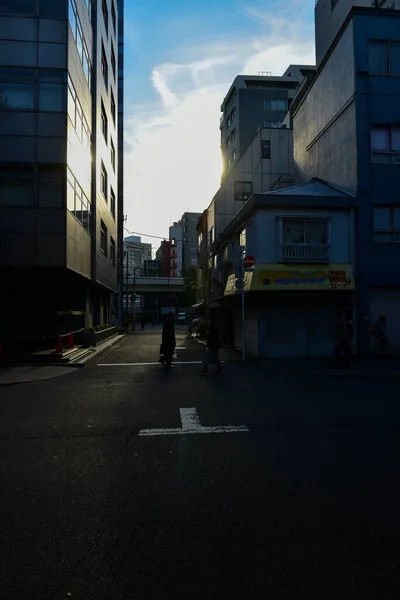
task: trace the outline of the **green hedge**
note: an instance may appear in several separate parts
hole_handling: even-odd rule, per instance
[[[105,330],[115,326],[114,324],[107,323],[103,324],[97,325],[86,330],[87,333],[93,333]]]

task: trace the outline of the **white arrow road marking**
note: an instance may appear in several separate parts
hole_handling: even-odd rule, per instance
[[[143,437],[173,435],[201,434],[218,433],[232,433],[249,432],[248,428],[245,426],[216,426],[202,427],[196,408],[180,408],[182,427],[173,429],[169,428],[155,429],[145,429],[139,431],[139,436]]]

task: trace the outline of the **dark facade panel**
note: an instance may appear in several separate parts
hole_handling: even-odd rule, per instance
[[[38,67],[58,68],[62,69],[67,67],[67,48],[65,44],[53,43],[38,43]]]
[[[20,234],[13,233],[11,234],[2,234],[0,237],[0,266],[35,266],[35,235],[26,233]]]
[[[41,138],[37,137],[37,162],[42,163],[66,163],[66,138],[47,138],[43,137]]]
[[[60,138],[64,137],[66,133],[67,119],[65,113],[46,113],[38,113],[37,118],[37,135],[43,137],[53,137]]]
[[[65,233],[66,227],[66,220],[65,209],[62,208],[58,209],[43,208],[43,209],[38,208],[36,211],[36,229],[37,233]]]
[[[65,266],[66,258],[66,243],[64,234],[36,234],[36,266],[56,266],[61,267]]]
[[[25,113],[16,111],[5,111],[0,113],[0,136],[6,135],[17,136],[35,136],[37,132],[36,125],[36,113],[28,112]]]
[[[36,41],[37,37],[37,33],[36,20],[31,18],[6,17],[3,14],[0,19],[0,40],[13,40]],[[9,64],[8,59],[6,64]]]
[[[32,233],[35,231],[36,213],[34,209],[14,208],[0,208],[0,233]]]
[[[3,135],[0,139],[0,161],[21,162],[35,162],[36,158],[36,137],[8,136]]]
[[[38,38],[39,42],[45,42],[66,43],[67,39],[67,21],[52,19],[39,19],[38,30]]]
[[[10,41],[0,40],[0,64],[5,65],[12,66],[35,67],[37,64],[37,45],[35,42],[17,41]]]

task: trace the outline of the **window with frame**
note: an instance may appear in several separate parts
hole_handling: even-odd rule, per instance
[[[115,267],[116,257],[116,244],[114,239],[110,236],[110,261]]]
[[[88,198],[70,169],[68,167],[67,172],[67,208],[75,217],[89,234],[91,233],[91,227],[92,223],[91,218],[91,206]]]
[[[234,181],[234,197],[235,201],[240,201],[245,202],[249,199],[253,192],[253,183],[250,181]]]
[[[278,121],[280,120],[276,121],[264,121],[263,123],[263,127],[268,128],[280,128],[282,125],[282,121]]]
[[[54,112],[64,112],[66,105],[66,71],[57,69],[32,69],[8,67],[0,67],[0,110],[34,110]]]
[[[369,72],[372,75],[377,75],[399,77],[400,75],[400,42],[384,40],[369,40],[368,45],[368,50]]]
[[[103,102],[102,100],[101,102],[101,128],[106,144],[108,144],[108,121],[107,116]]]
[[[111,0],[111,15],[113,27],[114,33],[116,36],[116,21],[117,23],[116,12],[114,2],[114,0]]]
[[[78,53],[90,92],[92,88],[92,67],[90,57],[86,41],[85,41],[81,24],[77,10],[75,0],[69,0],[68,9],[68,18],[71,29],[76,45]]]
[[[103,162],[101,163],[100,180],[100,188],[103,195],[106,201],[108,201],[108,175],[105,167]]]
[[[101,219],[100,228],[100,249],[102,253],[106,256],[107,256],[108,245],[107,241],[108,237],[108,231],[106,226],[102,220]]]
[[[113,120],[113,121],[115,125],[116,117],[116,106],[113,92],[111,89],[111,102],[110,100],[111,108],[111,113]]]
[[[111,48],[111,61],[112,69],[114,80],[116,79],[116,58],[113,46]]]
[[[400,207],[396,206],[374,206],[374,242],[379,243],[400,243]]]
[[[103,19],[105,26],[105,28],[108,36],[108,31],[109,27],[108,23],[109,19],[108,11],[107,2],[106,0],[102,0],[102,9]]]
[[[116,152],[114,144],[112,138],[110,142],[110,147],[111,163],[114,171],[115,171],[116,163]]]
[[[270,159],[271,157],[271,144],[269,140],[262,140],[261,143],[261,158],[264,159]]]
[[[371,126],[371,158],[373,163],[400,164],[400,126],[382,125]]]
[[[264,110],[267,111],[287,111],[288,109],[288,100],[286,99],[276,99],[266,98],[268,99],[264,99]]]
[[[110,211],[115,221],[116,213],[116,198],[115,193],[112,187],[110,189]]]
[[[0,206],[32,206],[35,204],[34,185],[34,174],[32,165],[27,166],[20,164],[9,164],[5,165],[0,165]]]
[[[106,88],[108,89],[108,63],[106,54],[103,42],[102,44],[101,63],[101,68]]]
[[[294,219],[282,219],[282,240],[284,244],[315,245],[327,245],[328,241],[328,223],[326,220]]]

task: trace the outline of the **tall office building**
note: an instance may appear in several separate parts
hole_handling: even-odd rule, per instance
[[[123,253],[124,275],[125,278],[127,273],[130,277],[134,275],[134,270],[144,266],[145,261],[151,261],[152,257],[152,244],[142,243],[140,237],[132,236],[127,238],[123,242]],[[136,275],[138,275],[137,271]]]
[[[53,332],[70,326],[71,320],[77,325],[86,326],[108,321],[114,310],[114,296],[117,289],[118,205],[121,195],[118,186],[118,161],[122,162],[118,124],[119,90],[118,53],[118,25],[116,0],[2,0],[0,4],[0,138],[0,262],[1,272],[0,299],[0,336],[40,334],[45,329]]]
[[[118,217],[118,279],[119,283],[118,298],[118,309],[121,320],[123,309],[123,259],[124,219],[124,162],[123,158],[124,154],[124,0],[117,0],[118,16],[118,184],[117,189],[118,207],[117,211]]]
[[[182,230],[183,258],[183,271],[185,274],[189,269],[197,268],[198,241],[197,238],[197,226],[201,213],[187,212],[181,217],[180,223]]]

